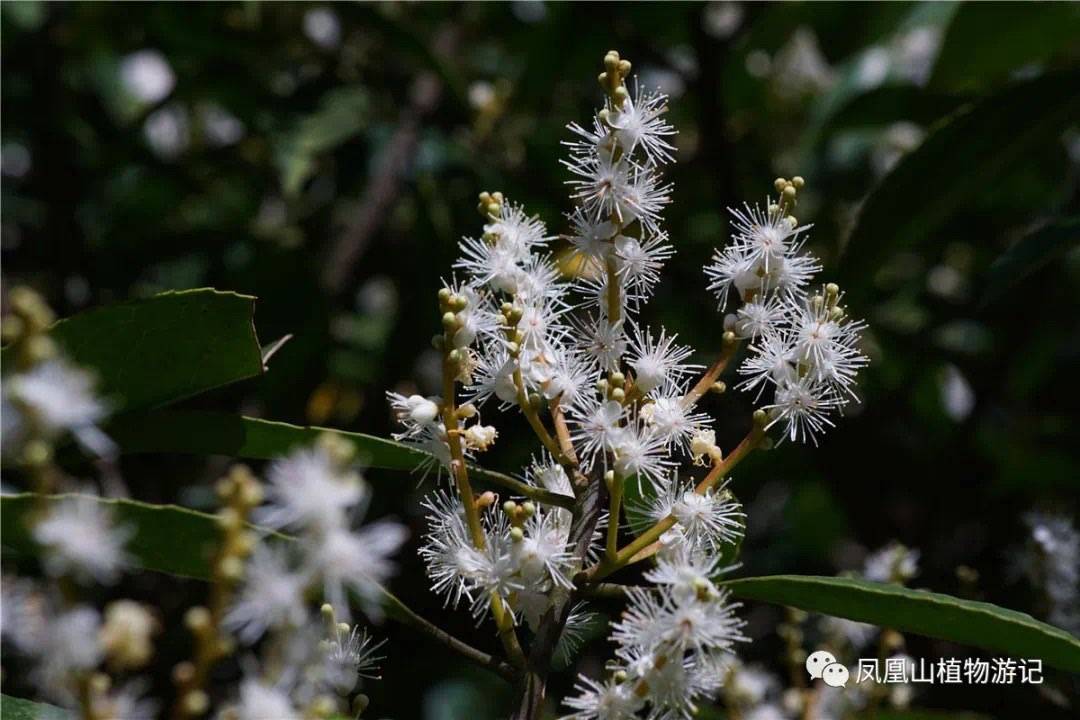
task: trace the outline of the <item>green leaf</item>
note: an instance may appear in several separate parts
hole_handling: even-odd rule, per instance
[[[938,232],[953,215],[1035,152],[1059,142],[1060,135],[1080,112],[1080,72],[1047,75],[1017,84],[962,109],[936,127],[918,148],[905,156],[866,199],[844,251],[842,266],[846,289],[853,290],[866,284],[890,254],[912,245],[944,242]]]
[[[72,717],[71,713],[55,706],[31,701],[0,693],[0,720],[66,720]]]
[[[346,86],[332,89],[324,95],[317,110],[298,121],[293,129],[278,142],[275,159],[279,169],[282,188],[287,196],[297,196],[306,180],[314,173],[316,162],[321,154],[333,149],[356,136],[367,124],[369,100],[367,90],[358,86]]]
[[[259,345],[253,323],[254,297],[207,289],[165,293],[148,298],[94,309],[57,322],[48,332],[74,363],[93,369],[99,380],[99,390],[115,411],[139,409],[170,403],[259,374],[263,371]],[[13,348],[4,348],[0,360],[5,367],[13,367]]]
[[[959,712],[951,710],[942,710],[915,708],[905,709],[879,709],[875,716],[877,720],[992,720],[992,717],[984,714],[972,712]]]
[[[972,3],[960,5],[947,30],[931,76],[930,87],[937,89],[966,92],[978,90],[1006,78],[1009,73],[1025,66],[1044,63],[1060,51],[1067,49],[1080,34],[1080,6],[1075,3]]]
[[[1023,237],[997,258],[989,269],[982,299],[982,307],[986,307],[1004,296],[1006,292],[1080,242],[1080,217],[1064,218],[1045,226]]]
[[[1080,673],[1080,640],[1063,630],[1039,621],[1026,614],[982,602],[961,599],[942,594],[849,578],[785,575],[730,580],[724,583],[737,597],[783,605],[1005,653],[1015,658],[1036,658],[1053,667]]]
[[[271,459],[285,454],[297,447],[311,445],[322,434],[331,433],[350,442],[356,449],[361,463],[370,468],[411,471],[436,461],[432,455],[402,443],[369,435],[317,427],[303,426],[213,412],[166,410],[127,414],[117,418],[106,429],[123,454],[166,452],[205,455],[219,455],[247,459]],[[557,496],[525,486],[519,481],[507,475],[470,465],[470,478],[479,482],[501,486],[523,495],[532,495],[569,507],[574,500],[568,496]]]

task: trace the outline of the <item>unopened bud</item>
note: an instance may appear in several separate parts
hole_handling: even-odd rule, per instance
[[[184,621],[187,628],[192,632],[196,634],[200,634],[209,628],[211,621],[211,616],[209,610],[202,606],[194,606],[187,611],[184,616]]]
[[[535,514],[536,506],[530,501],[526,501],[521,505],[521,509],[522,513],[526,518],[530,517]]]
[[[174,683],[179,686],[185,685],[191,681],[195,674],[195,669],[193,664],[188,661],[177,663],[173,668],[172,673],[172,678]]]
[[[182,707],[185,714],[192,716],[201,716],[209,709],[209,699],[206,693],[200,690],[194,690],[185,694],[182,701]]]

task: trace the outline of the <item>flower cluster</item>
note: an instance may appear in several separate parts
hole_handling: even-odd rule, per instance
[[[368,617],[381,618],[382,584],[395,571],[391,557],[408,537],[405,527],[391,520],[380,520],[355,530],[351,527],[362,517],[370,491],[364,480],[352,469],[353,447],[326,434],[312,448],[301,448],[273,462],[267,470],[265,485],[242,473],[224,479],[217,490],[226,503],[246,495],[252,518],[260,527],[288,531],[297,541],[288,545],[249,541],[254,548],[243,569],[242,579],[222,619],[222,627],[247,644],[254,644],[269,633],[271,646],[282,648],[289,659],[284,671],[273,663],[248,662],[237,703],[225,711],[226,716],[243,720],[264,717],[299,718],[312,713],[321,716],[345,711],[360,677],[373,677],[379,647],[361,627],[337,620],[336,610],[347,618],[350,596],[359,600]],[[321,610],[326,631],[320,630],[320,621],[311,614],[307,599],[313,594],[326,600]],[[354,695],[352,709],[367,703],[365,695]]]
[[[725,317],[725,329],[750,342],[750,353],[739,368],[745,389],[756,389],[759,398],[766,389],[772,389],[772,402],[765,406],[770,415],[770,425],[782,424],[789,439],[816,442],[816,436],[833,423],[829,417],[853,399],[856,375],[869,361],[859,348],[860,335],[866,323],[848,318],[839,286],[829,283],[818,292],[807,292],[813,276],[820,270],[819,262],[803,250],[809,226],[800,226],[792,213],[804,180],[797,176],[793,180],[776,179],[777,201],[767,201],[765,208],[749,205],[731,211],[734,225],[731,243],[716,251],[705,272],[723,311],[734,297],[737,307]]]
[[[566,608],[576,590],[632,562],[655,555],[657,567],[645,575],[655,585],[629,593],[626,614],[612,629],[618,659],[605,682],[582,677],[568,705],[574,718],[665,717],[690,716],[700,698],[716,695],[720,666],[743,635],[733,605],[715,583],[744,532],[745,515],[727,486],[726,474],[743,455],[762,444],[767,426],[784,420],[792,437],[811,437],[852,392],[855,373],[866,361],[856,348],[861,324],[847,320],[834,285],[811,297],[805,290],[820,264],[801,252],[805,230],[790,217],[801,178],[780,187],[780,199],[765,211],[749,208],[735,213],[735,238],[707,270],[723,300],[732,292],[745,302],[728,319],[722,358],[706,371],[691,362],[692,350],[663,328],[651,328],[640,316],[674,250],[662,225],[662,209],[670,202],[671,186],[662,180],[663,166],[675,158],[665,96],[625,85],[631,64],[611,51],[600,79],[606,98],[587,127],[572,123],[566,166],[572,173],[569,254],[555,263],[555,244],[544,224],[497,192],[482,192],[478,209],[486,221],[480,238],[464,238],[456,268],[464,277],[446,283],[439,296],[443,333],[433,341],[443,356],[443,393],[438,398],[390,394],[389,401],[404,430],[396,437],[428,451],[454,482],[454,491],[440,490],[428,498],[429,530],[421,551],[433,588],[455,607],[465,600],[479,621],[490,611],[511,656],[515,650],[514,625],[521,621],[537,632],[549,610]],[[525,488],[547,491],[566,501],[550,507],[533,499],[499,501],[491,492],[473,495],[466,462],[497,439],[495,427],[481,424],[480,413],[492,400],[523,415],[543,446],[542,457],[524,470]],[[744,365],[750,386],[774,386],[774,401],[754,414],[750,434],[729,458],[717,447],[712,418],[698,407],[704,392],[724,387],[716,380],[742,339],[752,341],[751,355]],[[588,527],[585,544],[571,540],[587,514],[569,504],[598,483],[607,496],[607,515]],[[654,525],[627,546],[619,549],[620,517],[630,511]],[[707,476],[696,482],[680,467],[707,466]],[[622,503],[629,488],[637,499]],[[456,404],[459,383],[465,404]]]
[[[742,635],[733,605],[713,581],[727,567],[745,528],[744,514],[728,487],[727,473],[745,454],[764,444],[767,428],[781,423],[790,439],[813,439],[854,394],[855,374],[867,361],[857,347],[863,324],[848,319],[835,284],[807,292],[821,264],[802,251],[807,231],[792,215],[803,179],[777,180],[777,200],[735,211],[732,239],[705,270],[724,309],[732,295],[740,302],[727,317],[721,357],[707,370],[691,362],[693,351],[665,329],[651,327],[640,317],[674,248],[661,222],[673,188],[661,176],[675,154],[665,95],[626,85],[632,65],[613,51],[606,54],[600,81],[606,99],[588,125],[571,124],[567,160],[572,203],[567,253],[555,261],[557,247],[543,222],[497,192],[480,193],[479,210],[485,221],[481,237],[463,239],[456,277],[438,293],[443,331],[433,342],[443,355],[443,391],[440,397],[389,395],[391,407],[405,429],[396,437],[428,451],[454,482],[454,491],[440,490],[428,498],[429,530],[421,551],[434,589],[453,607],[466,601],[479,622],[490,610],[511,660],[521,653],[513,627],[521,621],[540,635],[546,617],[577,617],[566,610],[577,591],[631,563],[654,556],[658,565],[645,576],[654,586],[629,592],[627,609],[610,638],[619,647],[611,676],[603,682],[581,677],[577,696],[565,701],[573,718],[690,717],[700,700],[719,691],[719,670]],[[492,400],[523,415],[542,445],[542,459],[524,470],[525,487],[509,485],[529,499],[499,502],[492,492],[474,495],[466,462],[497,439],[495,427],[481,424],[480,413]],[[770,402],[755,412],[746,439],[727,457],[717,445],[711,417],[698,406],[704,393],[725,388],[718,378],[744,340],[751,348],[741,368],[748,389],[771,390]],[[625,512],[653,525],[620,549],[620,520]],[[598,485],[608,501],[605,518],[584,509],[589,487]],[[705,477],[695,481],[683,467],[708,467]],[[547,508],[534,490],[564,501]],[[456,385],[462,385],[465,404],[458,406]]]

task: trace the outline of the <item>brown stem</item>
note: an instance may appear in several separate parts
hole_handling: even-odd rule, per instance
[[[740,342],[731,331],[724,333],[722,341],[721,353],[710,367],[706,371],[690,391],[684,396],[683,401],[684,406],[689,407],[695,404],[714,384],[725,369],[739,347]]]
[[[463,505],[467,523],[473,543],[477,549],[485,549],[486,539],[480,520],[479,512],[468,477],[468,472],[461,443],[455,399],[455,378],[457,371],[447,351],[443,361],[443,397],[442,414],[451,456],[451,470]],[[524,665],[525,657],[513,627],[513,617],[507,610],[497,592],[493,591],[491,595],[491,611],[498,630],[499,637],[512,663],[516,665]],[[449,335],[446,339],[447,347],[451,346]]]
[[[551,667],[551,659],[559,638],[563,631],[572,604],[572,597],[566,594],[554,607],[550,608],[542,618],[532,645],[522,685],[519,707],[511,720],[539,720],[543,715],[543,710],[547,677]],[[573,520],[569,540],[572,551],[577,557],[585,558],[602,506],[600,477],[593,477],[579,496],[573,512]]]

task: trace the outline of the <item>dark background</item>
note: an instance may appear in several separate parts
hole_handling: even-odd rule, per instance
[[[27,283],[42,291],[60,314],[169,289],[211,286],[258,295],[256,324],[263,343],[293,333],[266,376],[195,403],[283,420],[389,434],[385,390],[432,390],[429,339],[437,329],[435,293],[456,255],[456,238],[481,231],[474,207],[478,190],[501,190],[562,233],[568,204],[561,145],[567,121],[584,122],[601,95],[594,79],[609,47],[633,61],[643,83],[670,91],[679,149],[667,226],[678,251],[644,317],[677,332],[707,359],[723,329],[700,269],[727,234],[726,205],[763,199],[776,175],[807,177],[799,219],[815,224],[810,248],[825,261],[824,279],[841,278],[853,311],[870,322],[866,348],[874,360],[860,384],[863,402],[814,448],[786,444],[740,465],[732,487],[749,508],[749,530],[739,574],[830,574],[859,567],[865,553],[895,538],[922,552],[916,585],[1046,616],[1039,593],[1017,575],[1025,512],[1040,507],[1075,515],[1080,465],[1076,373],[1080,356],[1080,255],[1071,236],[1018,271],[993,265],[1032,228],[1077,214],[1080,141],[1076,128],[1051,133],[990,178],[978,173],[926,173],[924,193],[957,194],[939,223],[915,235],[891,232],[920,212],[919,195],[859,224],[879,261],[853,272],[845,245],[862,201],[900,156],[945,118],[1026,78],[1077,68],[1077,4],[556,5],[48,4],[7,2],[2,7],[3,286]],[[382,682],[368,684],[373,717],[498,718],[508,689],[406,630],[388,625],[377,631],[391,638]],[[123,474],[136,497],[204,506],[226,461],[156,456],[125,459]],[[1033,688],[925,688],[914,702],[920,707],[970,709],[1006,719],[1038,706],[1040,717],[1070,716],[1053,695]],[[413,607],[486,648],[496,644],[488,625],[474,631],[466,614],[443,612],[410,548],[392,588]],[[377,513],[402,516],[420,533],[418,478],[372,471]],[[748,658],[779,668],[778,610],[752,605]],[[182,607],[198,599],[201,588],[143,575],[117,591]],[[514,472],[531,450],[524,423],[505,420],[490,465]],[[751,405],[746,395],[710,399],[725,448],[743,435]],[[907,650],[916,657],[965,656],[972,651],[911,636]],[[176,660],[186,651],[178,625],[165,635],[163,653]],[[602,639],[591,643],[579,668],[597,668],[609,651]],[[1049,674],[1055,686],[1077,701],[1076,679]]]

